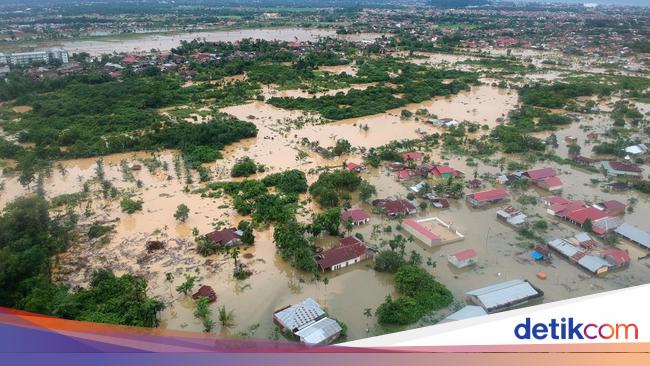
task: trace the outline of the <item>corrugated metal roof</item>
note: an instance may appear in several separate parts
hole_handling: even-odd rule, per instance
[[[538,295],[539,293],[531,284],[526,281],[518,279],[519,280],[512,280],[486,287],[467,292],[467,295],[476,297],[480,302],[485,310],[489,311],[492,309],[502,306],[515,303],[519,301],[523,301],[531,297]]]
[[[624,223],[614,230],[615,232],[629,239],[646,248],[646,249],[650,249],[650,233],[649,233],[631,225],[626,223]]]
[[[548,245],[567,257],[571,257],[579,252],[578,248],[564,239],[555,239],[548,242]]]
[[[578,261],[578,264],[591,272],[596,273],[600,269],[604,267],[610,267],[609,263],[604,259],[600,257],[592,255],[586,255]]]
[[[314,345],[319,345],[329,338],[338,334],[343,330],[336,320],[326,317],[307,327],[295,333],[295,335],[299,336],[305,344]]]
[[[446,318],[441,322],[454,321],[461,320],[480,316],[487,315],[487,312],[480,306],[469,305],[464,307],[452,314]]]
[[[317,302],[311,298],[307,298],[303,302],[293,305],[274,314],[280,323],[286,328],[292,330],[297,329],[301,329],[325,314],[323,310]]]

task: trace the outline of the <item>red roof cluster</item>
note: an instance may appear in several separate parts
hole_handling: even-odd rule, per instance
[[[593,222],[594,221],[608,216],[608,212],[599,210],[593,207],[588,207],[569,212],[566,216],[567,219],[581,225],[588,219]]]
[[[609,164],[611,168],[615,170],[622,171],[638,173],[642,173],[642,169],[637,165],[633,163],[628,162],[616,161],[610,161]]]

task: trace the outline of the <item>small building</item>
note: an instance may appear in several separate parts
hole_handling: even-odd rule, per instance
[[[351,221],[353,225],[357,226],[358,225],[366,224],[370,221],[370,217],[368,213],[367,213],[362,209],[352,209],[341,212],[341,220],[345,223]]]
[[[230,229],[217,230],[207,234],[206,236],[211,240],[217,244],[223,246],[233,246],[241,244],[241,239],[243,232],[235,228],[228,228]]]
[[[478,192],[472,193],[467,195],[466,199],[472,206],[477,207],[482,207],[493,204],[510,200],[510,196],[506,189],[500,188],[496,189]]]
[[[402,154],[402,159],[405,161],[418,161],[422,160],[423,156],[423,153],[419,152],[408,152]]]
[[[635,164],[630,162],[612,161],[602,161],[600,166],[604,169],[607,176],[619,177],[620,176],[637,177],[641,177],[643,170],[639,166]]]
[[[217,300],[217,296],[215,292],[210,286],[204,285],[202,286],[201,286],[197,292],[192,295],[192,299],[195,300],[201,297],[208,297],[210,303],[215,301]]]
[[[472,318],[487,315],[487,312],[480,306],[472,305],[468,305],[453,313],[441,321],[439,323],[444,323]]]
[[[516,228],[520,228],[527,225],[527,215],[518,210],[511,206],[506,206],[496,212],[497,219],[510,225]]]
[[[626,206],[625,204],[617,200],[607,200],[609,201],[604,201],[593,205],[593,207],[597,209],[608,213],[608,216],[620,216],[625,214]]]
[[[604,274],[608,271],[610,264],[604,259],[598,256],[594,255],[585,255],[577,261],[578,265],[595,275],[600,275]]]
[[[300,338],[301,342],[311,345],[323,345],[328,344],[335,340],[340,334],[342,330],[339,324],[334,320],[327,317],[325,312],[319,304],[310,297],[300,303],[285,307],[274,312],[273,317],[273,321],[282,331],[289,332]]]
[[[614,230],[617,234],[647,250],[650,250],[650,233],[649,233],[627,223],[624,223],[618,227]]]
[[[317,321],[313,324],[294,333],[295,335],[299,337],[302,343],[313,346],[318,345],[325,345],[329,344],[335,340],[340,336],[342,329],[340,325],[336,320],[327,317]]]
[[[460,172],[453,168],[449,166],[445,165],[436,165],[431,169],[431,173],[435,176],[441,178],[448,178],[457,176]]]
[[[563,188],[563,183],[558,177],[554,176],[553,177],[549,177],[545,178],[535,181],[535,184],[539,187],[545,190],[553,192],[557,191],[561,191]]]
[[[431,247],[438,246],[442,244],[442,238],[432,232],[414,220],[410,219],[403,220],[403,227],[405,231],[406,231],[414,237]]]
[[[477,263],[477,254],[474,249],[468,249],[452,254],[448,256],[448,262],[458,268],[464,268],[473,265]]]
[[[607,261],[612,268],[621,268],[630,264],[631,259],[628,252],[624,250],[616,248],[608,248],[600,251],[600,256]]]
[[[392,218],[415,214],[417,211],[416,207],[410,202],[406,200],[402,199],[390,200],[392,199],[377,199],[372,201],[372,205],[381,209],[383,213]]]
[[[556,172],[553,168],[547,167],[539,169],[531,170],[530,170],[523,173],[524,176],[534,181],[542,180],[543,179],[556,176]]]
[[[503,311],[526,304],[531,301],[542,298],[544,294],[543,291],[539,290],[526,280],[516,279],[466,292],[467,301],[472,304],[480,306],[488,313],[493,313]]]
[[[361,173],[364,169],[365,168],[361,165],[354,163],[350,162],[346,164],[346,169],[357,173]]]
[[[572,159],[576,164],[586,166],[592,166],[597,163],[597,160],[592,159],[584,156],[578,155],[579,156],[574,156]]]
[[[367,246],[367,245],[357,238],[350,236],[340,240],[340,245],[338,246],[322,252],[317,255],[316,261],[321,271],[334,271],[365,260],[373,258],[373,253]]]

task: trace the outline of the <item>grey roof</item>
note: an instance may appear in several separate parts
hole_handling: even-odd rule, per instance
[[[468,305],[450,315],[441,322],[455,321],[460,320],[481,316],[488,314],[481,306]]]
[[[486,287],[467,292],[466,295],[476,297],[480,302],[483,308],[488,311],[492,309],[522,301],[540,294],[531,284],[524,280],[517,279],[500,283]]]
[[[278,311],[274,315],[279,322],[286,328],[292,330],[298,329],[299,330],[309,325],[325,314],[324,310],[320,306],[316,301],[311,298],[307,298],[302,302],[291,306],[285,309]]]
[[[600,269],[604,267],[610,267],[609,263],[604,259],[600,257],[593,255],[586,255],[578,261],[579,265],[591,272],[596,273]]]
[[[615,232],[624,237],[646,248],[646,249],[650,249],[650,233],[649,233],[631,225],[626,223],[624,223],[614,230]]]
[[[295,333],[295,335],[299,336],[304,343],[311,345],[319,345],[324,343],[327,339],[341,333],[342,329],[338,322],[333,319],[325,317],[313,324]]]
[[[592,238],[585,232],[581,232],[577,234],[573,237],[576,239],[580,242],[583,242],[592,240]]]
[[[567,257],[571,257],[579,251],[577,247],[564,239],[555,239],[548,242],[548,245]]]

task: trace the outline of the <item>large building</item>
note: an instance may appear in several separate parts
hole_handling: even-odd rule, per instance
[[[68,53],[64,49],[58,48],[53,48],[45,51],[24,52],[18,53],[0,53],[0,64],[27,65],[39,62],[48,63],[54,60],[58,60],[65,64],[69,62]]]

